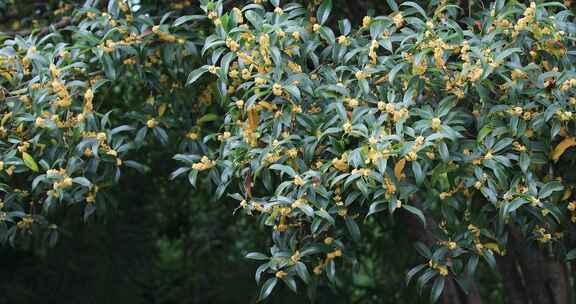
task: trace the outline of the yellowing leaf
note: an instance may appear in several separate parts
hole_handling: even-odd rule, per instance
[[[31,155],[30,155],[26,152],[22,152],[23,162],[24,160],[25,165],[33,171],[37,173],[39,169],[37,164]]]
[[[0,126],[4,126],[9,119],[11,118],[12,114],[12,112],[7,112],[9,113],[4,114],[0,123]]]
[[[256,109],[250,109],[248,113],[248,115],[249,129],[252,131],[256,130],[257,127],[259,122],[259,117],[258,113]]]
[[[157,116],[162,117],[164,115],[167,108],[167,104],[166,103],[162,103],[159,107],[158,112],[159,115]]]
[[[400,180],[403,178],[403,170],[405,166],[406,161],[405,159],[401,159],[398,163],[397,162],[394,169],[394,173],[397,179]]]
[[[262,107],[270,111],[276,110],[277,106],[266,101],[262,101],[258,104]]]
[[[557,145],[553,152],[552,151],[551,159],[555,161],[558,161],[560,157],[564,154],[567,149],[575,145],[576,145],[576,139],[572,137],[565,139]]]
[[[485,246],[484,247],[489,249],[493,251],[494,252],[499,253],[497,254],[502,255],[502,253],[498,245],[499,244],[493,243],[487,243],[483,245]]]
[[[379,78],[375,81],[375,84],[380,84],[386,82],[388,79],[388,75],[385,75]]]

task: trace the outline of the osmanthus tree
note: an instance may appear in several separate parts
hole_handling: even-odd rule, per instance
[[[570,259],[575,257],[574,247],[576,212],[574,161],[576,88],[574,15],[561,2],[525,2],[497,0],[465,17],[460,8],[445,1],[431,1],[426,9],[412,1],[386,1],[394,13],[384,16],[366,16],[358,27],[344,18],[330,18],[331,0],[323,1],[313,13],[297,3],[259,1],[225,11],[221,2],[202,1],[202,8],[214,26],[201,51],[207,63],[188,76],[188,85],[207,74],[216,81],[222,100],[228,110],[218,137],[221,147],[206,154],[189,154],[175,156],[186,164],[173,175],[187,173],[192,183],[198,178],[217,183],[216,197],[228,193],[240,202],[238,209],[270,227],[273,243],[268,252],[251,252],[247,258],[263,261],[255,276],[261,287],[260,298],[265,298],[282,282],[295,291],[304,283],[312,293],[319,281],[326,279],[338,285],[338,269],[354,262],[353,242],[362,242],[361,224],[367,216],[384,217],[408,228],[424,261],[406,273],[418,287],[431,286],[431,300],[446,303],[479,303],[474,274],[479,263],[485,263],[501,275],[509,303],[572,303]],[[397,248],[398,255],[409,249]]]
[[[306,5],[275,0],[256,0],[242,7],[238,1],[173,2],[124,0],[91,1],[59,6],[53,25],[0,36],[0,240],[15,246],[39,248],[55,243],[70,219],[92,220],[114,206],[110,191],[126,169],[148,170],[146,165],[131,160],[152,148],[182,151],[173,158],[184,163],[170,177],[187,176],[192,184],[218,199],[228,194],[240,202],[236,212],[251,215],[272,231],[271,248],[247,255],[262,263],[255,274],[264,300],[281,283],[294,290],[307,289],[311,298],[320,283],[342,284],[339,270],[355,266],[357,245],[369,234],[362,223],[374,217],[404,227],[424,261],[407,272],[408,281],[422,289],[430,286],[432,299],[448,303],[480,303],[476,273],[487,265],[500,275],[509,303],[570,303],[572,285],[576,213],[574,158],[576,106],[575,40],[576,28],[569,1],[524,3],[499,0],[462,10],[455,4],[463,1],[385,1],[392,14],[365,17],[359,25],[337,16],[330,17],[331,1],[307,1]],[[399,246],[394,249],[398,257],[413,249]],[[0,1],[3,8],[15,1]],[[210,35],[203,30],[210,23]],[[208,65],[198,63],[200,55]]]

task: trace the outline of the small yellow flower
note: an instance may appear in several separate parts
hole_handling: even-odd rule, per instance
[[[300,253],[298,252],[300,251],[296,251],[291,257],[292,258],[290,258],[293,263],[295,263],[299,262],[299,261],[301,257]]]
[[[448,268],[445,266],[438,266],[437,269],[440,275],[443,276],[447,276],[449,273]]]
[[[440,118],[436,117],[434,118],[433,118],[431,123],[431,127],[434,131],[438,131],[440,129],[441,125],[442,122]]]
[[[372,21],[372,17],[368,16],[364,16],[362,22],[362,26],[363,28],[367,28],[370,24]]]
[[[218,72],[219,68],[219,67],[212,65],[208,67],[208,72],[212,74],[216,74]]]
[[[272,90],[273,94],[277,96],[281,96],[283,91],[282,90],[282,86],[280,84],[276,83],[275,83],[272,88]]]
[[[245,81],[246,80],[250,79],[251,75],[251,72],[247,69],[242,69],[242,77]]]
[[[266,84],[266,79],[260,77],[256,77],[255,79],[255,83],[257,86],[261,86],[265,84]]]
[[[51,63],[49,66],[49,70],[52,77],[54,78],[58,78],[60,74],[60,72],[57,67],[53,64]]]
[[[99,132],[96,136],[97,140],[100,141],[105,141],[107,140],[107,136],[105,132]]]
[[[399,12],[393,17],[393,21],[398,28],[402,27],[404,23],[404,19],[402,14],[403,13]]]
[[[280,271],[276,272],[275,276],[280,279],[281,279],[287,276],[287,273],[283,271]]]
[[[344,132],[348,134],[352,132],[352,124],[350,122],[346,122],[345,124],[344,122],[343,128]]]
[[[44,118],[40,117],[37,117],[35,121],[35,125],[39,128],[46,128],[47,126],[47,125]]]
[[[355,73],[355,77],[359,80],[362,80],[366,78],[367,76],[368,75],[364,72],[362,71],[358,71]]]
[[[316,34],[317,33],[320,31],[321,27],[321,25],[319,24],[314,24],[313,26],[313,30]]]
[[[347,171],[348,169],[348,164],[347,155],[345,154],[343,154],[341,158],[334,158],[332,161],[332,166],[334,166],[337,170],[342,171]]]
[[[342,35],[337,38],[337,40],[338,44],[343,45],[349,45],[350,43],[347,37],[343,35]]]
[[[298,186],[304,186],[305,184],[304,178],[303,180],[299,175],[296,175],[293,180],[294,184]]]
[[[355,108],[359,105],[359,101],[357,99],[353,98],[348,100],[348,104],[351,108]]]
[[[323,266],[321,265],[317,265],[313,270],[314,274],[318,275],[322,274],[323,268]]]
[[[224,141],[230,138],[231,137],[231,133],[227,131],[226,131],[224,132],[222,133],[224,134],[219,135],[218,138],[219,141]]]
[[[155,128],[157,124],[156,120],[153,118],[151,119],[149,119],[146,124],[147,124],[147,127],[153,129],[151,128]]]
[[[298,154],[298,150],[295,148],[291,148],[293,149],[289,149],[287,152],[288,157],[292,159],[296,158]]]
[[[194,132],[190,132],[186,134],[186,137],[191,140],[197,140],[199,136],[198,133]]]

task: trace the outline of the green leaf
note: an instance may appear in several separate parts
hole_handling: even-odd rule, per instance
[[[331,215],[325,210],[324,209],[320,209],[315,211],[315,214],[326,220],[331,224],[334,225],[335,221]]]
[[[558,181],[552,181],[543,186],[540,190],[539,194],[539,198],[546,198],[552,194],[554,192],[562,191],[564,188],[562,184]]]
[[[565,259],[566,261],[570,261],[576,259],[576,249],[573,249],[569,251],[566,255]]]
[[[346,225],[349,232],[352,237],[353,240],[357,242],[360,241],[361,237],[360,230],[358,225],[355,221],[355,220],[350,217],[347,217],[346,220]]]
[[[182,16],[176,19],[173,24],[172,26],[177,27],[181,25],[190,21],[197,20],[203,20],[207,18],[206,16],[200,15],[185,15],[187,16]]]
[[[287,277],[283,277],[282,279],[287,286],[294,292],[297,293],[297,287],[296,282],[293,277],[289,276],[285,276]]]
[[[531,160],[529,155],[525,152],[524,152],[520,154],[519,165],[522,171],[525,172],[528,168],[530,164]]]
[[[520,197],[518,197],[508,204],[505,205],[504,209],[506,214],[512,212],[516,210],[522,206],[527,203],[527,201]]]
[[[255,260],[269,260],[269,257],[262,253],[256,252],[251,252],[246,255],[245,258]]]
[[[414,161],[412,163],[412,168],[415,178],[416,183],[417,185],[421,185],[424,180],[425,176],[424,175],[421,167],[419,163],[420,162]]]
[[[208,113],[197,120],[197,123],[204,123],[218,120],[220,116],[216,114],[212,113]]]
[[[466,268],[466,273],[472,277],[473,277],[477,267],[479,261],[479,257],[476,255],[474,255],[469,258]]]
[[[314,217],[314,209],[310,206],[306,204],[302,204],[298,206],[298,209],[302,210],[308,217]]]
[[[334,34],[332,30],[328,27],[326,26],[322,26],[320,29],[320,36],[325,39],[325,40],[331,44],[334,44],[336,39]]]
[[[402,208],[411,213],[417,216],[423,224],[425,227],[426,225],[426,220],[424,215],[422,212],[422,211],[415,207],[408,205],[404,204],[403,203]]]
[[[443,277],[439,277],[437,278],[436,278],[432,287],[431,294],[431,300],[434,304],[436,302],[442,293],[445,283],[445,278]]]
[[[407,63],[402,63],[394,66],[390,71],[388,75],[388,79],[390,84],[393,84],[395,78],[399,71],[407,65]]]
[[[370,205],[368,214],[365,216],[367,217],[371,215],[382,211],[386,209],[386,203],[383,201],[377,201],[375,202],[374,202]]]
[[[327,20],[330,14],[332,7],[332,0],[324,0],[320,6],[317,11],[317,20],[320,24],[324,24]]]
[[[326,273],[329,280],[333,283],[337,282],[336,281],[335,268],[335,264],[334,260],[331,259],[328,263],[326,267]]]
[[[298,88],[298,87],[292,85],[288,85],[284,87],[284,88],[288,93],[298,101],[301,100],[301,96],[300,91]]]
[[[295,266],[296,271],[300,278],[306,283],[308,283],[310,280],[310,275],[305,264],[301,262],[297,262]]]
[[[483,256],[485,260],[488,264],[492,270],[496,270],[496,260],[491,250],[486,249],[482,252],[484,253]]]
[[[193,83],[200,77],[205,73],[208,71],[208,65],[205,65],[191,72],[188,77],[187,81],[187,85],[189,85]]]
[[[427,266],[423,264],[418,266],[417,266],[413,268],[409,271],[408,272],[406,276],[406,285],[409,285],[410,282],[414,276],[415,275],[426,267]]]
[[[38,166],[36,162],[32,156],[26,152],[22,152],[22,157],[25,164],[28,168],[35,172],[38,172],[39,170]]]
[[[260,291],[259,298],[258,296],[258,301],[264,300],[265,299],[270,295],[277,283],[277,278],[270,278],[264,283]]]
[[[92,186],[92,184],[87,178],[83,177],[75,177],[77,178],[73,178],[73,182],[81,185],[88,188]]]
[[[396,0],[386,0],[387,3],[390,8],[391,9],[396,12],[400,9],[399,8],[396,2],[394,1]]]
[[[298,175],[295,170],[291,167],[284,165],[278,164],[274,164],[269,167],[272,170],[280,171],[283,173],[287,174],[291,177],[294,177]]]
[[[190,184],[195,187],[196,183],[196,181],[198,174],[199,171],[197,170],[191,170],[188,176]]]
[[[400,4],[402,6],[409,6],[415,8],[419,14],[420,13],[425,19],[427,19],[427,15],[425,11],[421,6],[414,2],[410,1],[407,1]]]

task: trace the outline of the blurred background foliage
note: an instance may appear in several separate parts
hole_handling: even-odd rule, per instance
[[[17,248],[0,247],[0,304],[66,303],[156,303],[161,304],[184,303],[254,303],[258,290],[253,277],[256,266],[243,258],[247,251],[266,246],[267,234],[249,218],[233,215],[235,204],[232,200],[212,201],[211,190],[200,185],[197,192],[188,186],[188,181],[180,179],[171,181],[167,178],[176,166],[175,161],[165,157],[177,153],[177,147],[163,148],[162,153],[150,145],[140,152],[138,161],[151,167],[145,177],[134,171],[128,171],[111,197],[116,203],[116,209],[105,217],[96,217],[88,224],[79,221],[67,223],[68,229],[53,249],[25,251]],[[363,235],[368,238],[356,248],[359,258],[358,263],[343,271],[337,289],[326,286],[318,288],[317,303],[428,303],[427,297],[420,297],[413,287],[405,288],[405,270],[420,262],[415,250],[406,250],[399,256],[397,247],[410,248],[411,244],[402,235],[408,233],[399,225],[393,226],[373,216],[361,229],[372,231]],[[0,0],[0,32],[23,33],[41,29],[60,20],[84,1],[70,1]],[[388,11],[385,2],[376,0],[350,1],[340,0],[335,6],[337,15],[345,15],[357,24],[369,9],[383,15]],[[125,81],[128,87],[108,87],[108,97],[124,101],[122,106],[127,111],[142,98],[142,84]],[[502,303],[502,286],[497,274],[481,268],[482,298],[489,303]],[[154,13],[173,9],[194,10],[195,1],[162,1],[142,0],[142,5]],[[297,295],[283,287],[267,301],[271,303],[302,303],[307,301],[304,295]],[[481,0],[472,4],[461,0],[461,7],[472,10],[474,5],[483,5]],[[201,94],[205,86],[196,86],[191,93],[194,98]],[[436,1],[416,1],[423,5],[432,4]],[[227,1],[230,7],[234,1]]]

